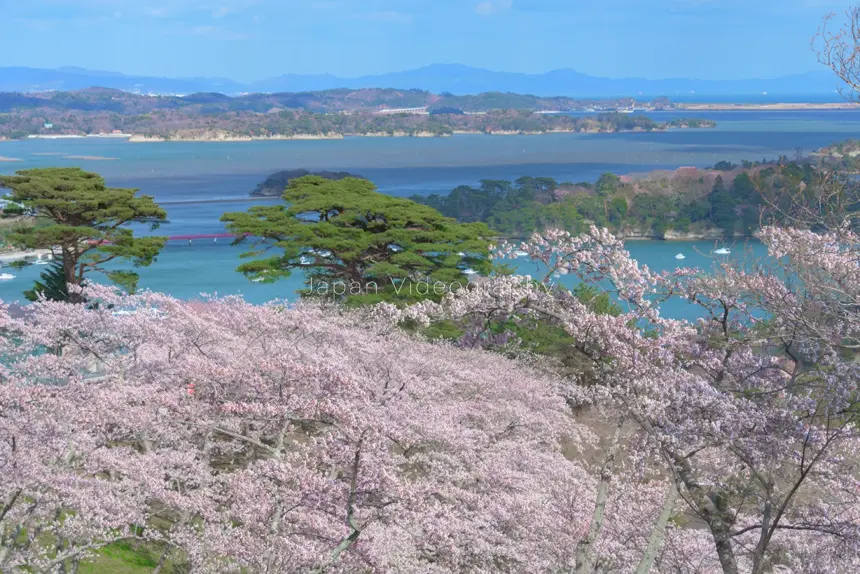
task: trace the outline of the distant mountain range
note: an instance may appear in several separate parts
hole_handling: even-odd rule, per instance
[[[70,67],[54,69],[43,69],[20,67],[0,67],[0,91],[29,92],[51,90],[76,90],[95,86],[143,93],[180,94],[215,92],[231,95],[254,92],[299,92],[346,88],[352,89],[371,88],[421,89],[436,93],[464,95],[492,92],[511,92],[541,96],[563,96],[593,98],[606,97],[665,96],[676,99],[685,99],[718,96],[814,96],[818,99],[838,99],[836,78],[828,71],[814,72],[769,79],[725,80],[606,78],[591,76],[567,69],[538,74],[498,72],[458,65],[436,64],[408,71],[343,79],[332,75],[311,75],[289,74],[245,84],[224,78],[168,78],[130,75]]]

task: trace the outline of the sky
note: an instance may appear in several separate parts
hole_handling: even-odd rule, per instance
[[[830,0],[0,0],[3,28],[0,66],[58,67],[73,66],[131,74],[177,77],[224,77],[246,82],[289,73],[334,75],[348,77],[407,70],[435,63],[461,64],[501,71],[536,73],[565,68],[604,77],[731,79],[773,77],[819,69],[809,44],[825,13],[843,13],[850,3]]]

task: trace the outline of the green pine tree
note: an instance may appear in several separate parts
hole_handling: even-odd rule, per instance
[[[428,285],[453,287],[468,284],[467,269],[487,274],[492,266],[488,256],[490,232],[484,223],[458,223],[428,206],[378,193],[372,182],[357,177],[334,181],[313,175],[291,180],[283,197],[287,205],[255,206],[245,213],[228,213],[221,217],[231,232],[243,237],[247,235],[257,239],[259,248],[246,253],[245,257],[257,257],[273,251],[277,254],[242,264],[238,270],[250,278],[270,282],[289,275],[295,270],[303,271],[309,285],[303,295],[336,296],[354,304],[388,300],[406,301],[441,296],[440,289],[425,292]]]
[[[69,296],[68,285],[64,271],[64,266],[62,260],[56,259],[51,261],[48,268],[40,274],[40,279],[35,281],[34,287],[30,290],[24,292],[24,296],[30,301],[37,301],[41,295],[49,300],[63,302],[69,301]]]
[[[138,267],[152,264],[167,240],[163,237],[136,237],[126,225],[133,222],[150,223],[153,229],[166,219],[166,212],[158,206],[150,196],[137,196],[135,189],[108,188],[100,175],[75,168],[43,168],[19,171],[13,176],[0,176],[0,186],[11,189],[10,198],[36,213],[36,225],[19,229],[9,235],[10,242],[28,248],[49,248],[59,252],[67,285],[81,285],[89,272],[103,272],[114,282],[132,292],[136,287],[138,276],[132,271],[121,271],[105,266],[110,262],[127,261]],[[79,303],[80,295],[72,292],[69,299]]]

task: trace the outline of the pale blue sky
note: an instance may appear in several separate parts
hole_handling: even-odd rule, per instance
[[[851,3],[815,0],[0,0],[3,30],[0,66],[17,65],[39,67],[77,66],[135,74],[174,76],[223,76],[246,82],[286,73],[332,73],[343,77],[406,70],[433,63],[458,63],[497,70],[537,73],[564,67],[606,77],[639,76],[649,78],[684,77],[727,79],[776,76],[819,69],[808,45],[824,13],[844,11]]]

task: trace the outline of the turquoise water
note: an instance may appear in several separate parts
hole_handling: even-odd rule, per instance
[[[170,222],[157,233],[171,235],[224,232],[218,217],[226,211],[242,211],[255,204],[271,200],[248,198],[248,193],[266,176],[277,170],[297,168],[347,170],[373,180],[383,192],[399,196],[447,192],[459,184],[477,184],[480,179],[515,179],[522,176],[549,176],[561,181],[594,181],[602,172],[631,173],[690,165],[704,168],[721,160],[761,159],[794,154],[797,148],[809,151],[849,137],[860,137],[860,112],[854,111],[665,113],[648,114],[658,121],[684,116],[706,117],[718,121],[717,129],[621,134],[555,134],[535,136],[496,136],[464,135],[445,138],[347,138],[342,140],[132,144],[121,140],[97,139],[75,140],[38,140],[0,142],[0,156],[22,160],[0,163],[0,174],[33,167],[76,166],[102,173],[110,185],[138,188],[154,197],[167,209]],[[292,297],[302,278],[294,277],[272,285],[252,283],[234,271],[242,249],[222,240],[170,243],[152,267],[140,270],[142,287],[191,298],[204,293],[241,294],[253,302]],[[629,250],[639,261],[656,269],[675,269],[675,253],[684,252],[686,266],[710,267],[714,261],[697,252],[710,253],[713,243],[641,241],[629,243]],[[0,282],[0,299],[9,302],[22,299],[21,293],[44,268],[35,266],[12,272],[17,279]],[[666,312],[687,314],[683,306]],[[74,159],[70,155],[113,159]],[[750,247],[758,255],[761,246]]]
[[[722,263],[735,262],[748,266],[766,257],[766,248],[756,239],[731,243],[700,241],[628,241],[625,246],[633,258],[653,271],[673,271],[680,268],[695,268],[705,271],[716,270]],[[665,316],[678,319],[694,320],[702,315],[701,308],[687,301],[675,298],[661,303],[660,310]],[[546,271],[542,264],[524,258],[505,262],[512,264],[520,275],[530,275],[536,279],[543,279],[546,275]],[[559,277],[552,277],[550,281],[572,289],[579,280],[569,275],[563,275]],[[726,247],[732,252],[728,255],[719,255],[712,253],[721,247]],[[676,260],[675,256],[680,253],[686,257],[682,260]],[[629,309],[622,303],[624,310]]]
[[[253,283],[234,271],[244,247],[230,245],[228,241],[221,240],[217,243],[210,240],[195,240],[190,246],[186,241],[170,242],[160,255],[156,264],[139,270],[141,287],[172,294],[183,299],[198,298],[201,294],[220,295],[241,295],[250,302],[262,303],[275,299],[293,299],[296,290],[303,286],[302,275],[296,274],[273,284]],[[766,252],[760,243],[753,241],[728,245],[732,253],[728,256],[713,255],[713,251],[725,244],[703,241],[666,242],[662,241],[630,241],[626,247],[636,260],[654,270],[673,270],[680,267],[693,267],[708,271],[726,260],[750,261],[762,257]],[[9,302],[21,299],[21,290],[29,288],[45,267],[33,265],[20,270],[3,269],[17,277],[10,281],[0,281],[0,299]],[[697,309],[686,302],[674,300],[664,304],[663,312],[671,317],[692,319],[698,316]],[[542,279],[546,270],[538,264],[526,259],[504,261],[514,266],[520,274]],[[562,276],[551,281],[572,288],[577,281],[571,276]],[[684,253],[685,259],[681,261],[675,259],[677,253]]]

